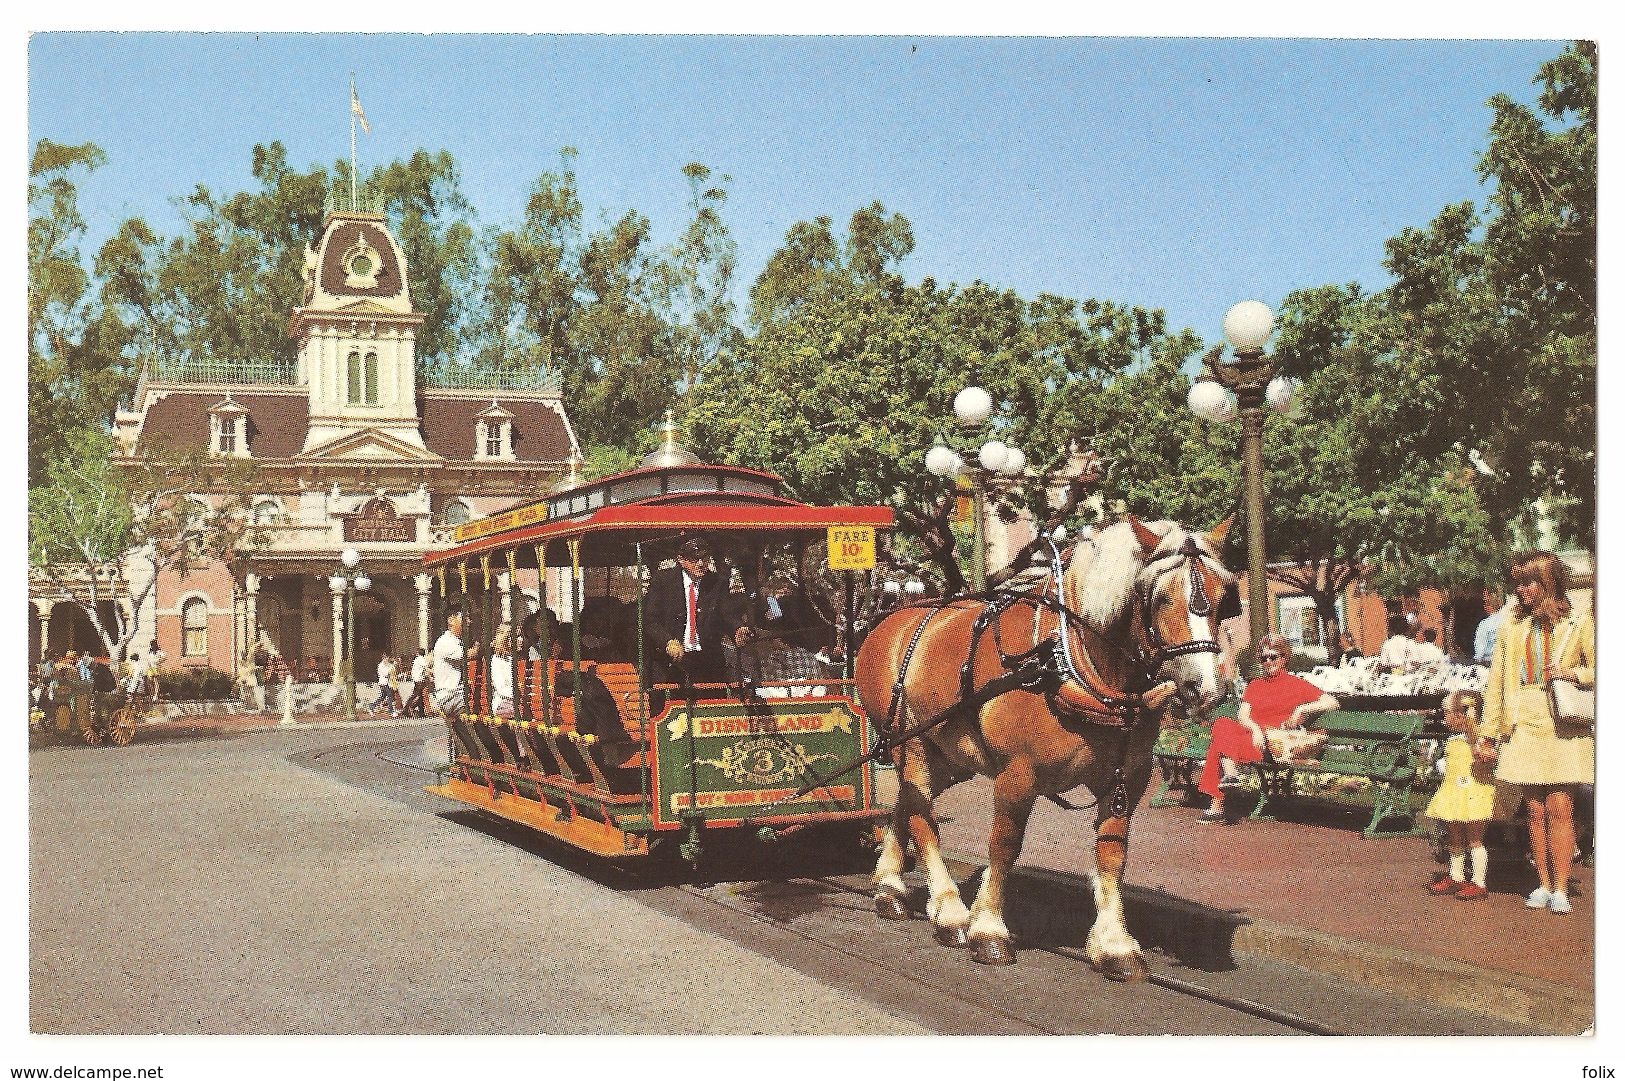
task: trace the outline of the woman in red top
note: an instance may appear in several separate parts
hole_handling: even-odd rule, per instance
[[[1291,646],[1283,636],[1272,634],[1261,639],[1258,652],[1261,674],[1248,682],[1236,720],[1224,717],[1215,719],[1198,789],[1213,798],[1209,809],[1197,820],[1205,824],[1225,821],[1225,791],[1243,786],[1237,765],[1261,761],[1265,744],[1264,729],[1302,727],[1309,718],[1338,707],[1338,701],[1309,682],[1286,671]]]

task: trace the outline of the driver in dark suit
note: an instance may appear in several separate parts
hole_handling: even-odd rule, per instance
[[[652,652],[665,660],[664,682],[682,682],[684,674],[693,683],[727,683],[728,671],[722,644],[725,637],[734,638],[743,622],[741,609],[729,595],[724,577],[710,569],[710,547],[702,537],[692,536],[682,540],[677,552],[678,567],[657,571],[651,576],[644,600],[645,630]]]

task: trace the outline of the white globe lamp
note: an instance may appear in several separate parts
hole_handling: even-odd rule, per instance
[[[1015,475],[1021,473],[1026,468],[1026,456],[1020,449],[1012,446],[1007,448],[1005,460],[1000,471],[1009,475]]]
[[[1230,419],[1234,414],[1230,393],[1218,382],[1207,379],[1196,381],[1191,387],[1187,396],[1187,406],[1195,415],[1210,422],[1221,423]]]
[[[945,446],[937,445],[928,450],[925,457],[925,464],[928,471],[932,474],[939,477],[945,477],[957,474],[962,466],[962,460],[957,453]]]
[[[344,567],[351,569],[355,568],[358,564],[360,560],[360,554],[356,548],[352,547],[345,547],[341,553],[340,560]]]
[[[992,472],[1002,471],[1011,449],[1000,440],[990,440],[982,445],[978,452],[978,460],[983,469]]]
[[[1274,315],[1270,308],[1258,301],[1248,300],[1234,305],[1225,315],[1222,326],[1224,336],[1237,351],[1258,350],[1267,341],[1273,329]]]
[[[1271,408],[1278,413],[1285,413],[1291,408],[1296,388],[1296,381],[1284,376],[1277,376],[1269,384],[1265,392],[1265,400]]]
[[[992,411],[993,405],[990,394],[979,386],[970,386],[961,390],[954,399],[953,408],[956,417],[960,423],[969,426],[979,425],[985,421]]]

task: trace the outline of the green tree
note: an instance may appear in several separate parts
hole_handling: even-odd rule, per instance
[[[1474,472],[1460,447],[1438,452],[1418,437],[1414,399],[1393,391],[1403,363],[1386,351],[1373,323],[1381,304],[1355,287],[1328,286],[1294,293],[1284,301],[1273,356],[1283,374],[1300,382],[1287,416],[1267,416],[1264,432],[1266,535],[1270,577],[1312,598],[1323,622],[1335,618],[1337,600],[1352,582],[1366,574],[1378,590],[1403,591],[1425,584],[1453,585],[1471,581],[1493,566],[1499,547],[1473,481]],[[1145,367],[1108,378],[1101,390],[1084,401],[1095,447],[1110,463],[1102,494],[1138,514],[1207,525],[1236,513],[1238,526],[1230,532],[1231,565],[1244,563],[1245,511],[1241,497],[1239,423],[1206,424],[1186,406],[1186,359],[1194,352],[1192,339],[1169,339]]]
[[[476,362],[497,367],[550,367],[559,371],[577,433],[588,447],[631,447],[648,440],[652,424],[696,373],[725,349],[733,338],[729,293],[735,249],[721,217],[727,179],[714,183],[710,170],[696,163],[685,167],[693,218],[680,237],[666,249],[655,244],[647,217],[629,210],[595,231],[586,227],[574,168],[575,150],[565,147],[557,170],[543,173],[533,187],[520,225],[490,234]]]
[[[478,252],[473,210],[461,193],[459,172],[452,156],[445,150],[434,153],[419,149],[403,162],[398,160],[375,168],[365,180],[365,187],[388,217],[407,262],[408,285],[415,308],[425,316],[415,343],[420,363],[430,364],[460,355],[465,349],[475,314],[472,310],[478,278]]]
[[[930,279],[909,287],[894,271],[911,244],[909,222],[875,204],[854,215],[846,237],[837,239],[826,218],[793,226],[752,290],[754,332],[710,367],[685,399],[687,429],[701,456],[778,472],[799,497],[821,503],[884,504],[896,510],[907,559],[918,557],[934,565],[936,578],[951,592],[963,588],[962,542],[951,525],[958,492],[924,470],[923,455],[937,440],[959,437],[952,429],[952,399],[965,385],[980,384],[1001,404],[990,434],[1025,449],[1030,459],[1028,482],[1000,495],[1007,513],[1021,506],[1049,518],[1042,477],[1067,457],[1072,441],[1088,436],[1084,410],[1104,371],[1134,366],[1163,345],[1160,315],[1098,302],[1079,303],[1048,295],[1031,302],[981,283],[943,288]]]
[[[185,234],[165,241],[140,219],[125,221],[98,253],[101,311],[96,324],[101,341],[135,367],[148,357],[235,360],[292,360],[297,346],[286,334],[288,314],[303,295],[304,251],[319,239],[330,193],[346,165],[300,171],[289,166],[285,147],[275,142],[252,149],[251,172],[259,188],[220,198],[201,185],[179,202],[188,222]],[[366,182],[408,258],[408,282],[415,306],[427,316],[417,349],[421,363],[432,364],[461,349],[476,254],[469,206],[458,191],[456,166],[449,154],[418,151],[408,159],[377,167]]]
[[[131,461],[118,459],[113,438],[94,428],[80,428],[69,434],[66,453],[50,461],[44,483],[29,491],[29,571],[66,595],[87,615],[113,661],[122,661],[138,630],[134,616],[152,594],[161,571],[187,571],[259,547],[265,538],[249,521],[249,501],[256,484],[252,465],[211,459],[199,448],[180,449],[158,444]],[[201,490],[227,493],[207,501],[193,494]]]
[[[1597,53],[1595,43],[1577,42],[1540,68],[1538,111],[1495,95],[1489,147],[1478,164],[1479,175],[1492,186],[1482,214],[1469,201],[1447,207],[1424,229],[1407,229],[1388,243],[1386,264],[1395,279],[1376,318],[1412,407],[1417,438],[1438,454],[1460,445],[1489,465],[1476,482],[1484,507],[1496,522],[1529,521],[1530,508],[1541,501],[1563,531],[1589,547],[1595,544],[1596,478],[1596,339]]]
[[[37,142],[31,159],[28,189],[28,369],[29,439],[28,474],[30,486],[42,482],[47,464],[67,452],[75,431],[109,419],[130,376],[97,332],[93,284],[82,262],[78,244],[87,228],[78,206],[76,178],[104,164],[104,153],[92,143],[68,147],[43,139]]]

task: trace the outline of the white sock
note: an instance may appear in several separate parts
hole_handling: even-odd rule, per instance
[[[1457,882],[1465,881],[1465,863],[1466,857],[1464,852],[1452,849],[1450,853],[1450,878]]]
[[[1470,848],[1472,872],[1472,881],[1482,889],[1486,884],[1488,858],[1487,848],[1481,844]]]

